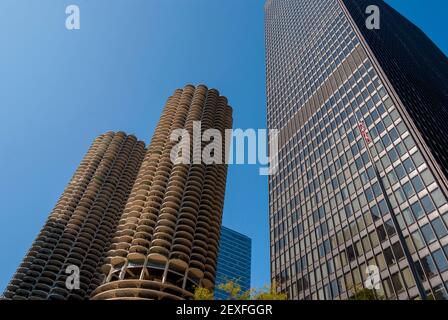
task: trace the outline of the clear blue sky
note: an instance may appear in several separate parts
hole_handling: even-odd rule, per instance
[[[217,88],[228,97],[234,109],[234,128],[262,128],[266,127],[265,114],[263,0],[69,0],[0,0],[0,274],[0,291],[2,291],[40,229],[91,142],[97,135],[110,130],[121,130],[134,134],[148,142],[166,99],[174,89],[189,83],[196,84],[202,83]],[[253,241],[252,285],[259,287],[269,282],[269,252],[267,179],[259,176],[257,166],[230,166],[224,216],[224,224],[251,237]],[[444,51],[448,51],[445,17],[448,7],[446,0],[391,0],[388,1],[423,29]],[[81,31],[67,31],[65,27],[65,7],[70,4],[79,4],[81,11]]]

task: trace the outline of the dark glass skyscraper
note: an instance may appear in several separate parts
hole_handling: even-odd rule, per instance
[[[448,205],[446,199],[448,192],[448,173],[446,139],[447,129],[444,123],[448,118],[448,65],[446,56],[415,26],[381,0],[268,0],[265,5],[266,27],[268,126],[280,130],[279,147],[279,172],[269,178],[270,202],[271,263],[272,278],[291,299],[346,299],[367,280],[367,266],[375,266],[379,269],[380,293],[389,299],[447,298],[448,272]],[[371,4],[380,8],[380,30],[369,30],[366,26],[366,9]]]
[[[251,275],[251,239],[248,237],[231,229],[227,228],[223,226],[221,229],[220,248],[219,248],[215,290],[215,299],[224,300],[228,298],[228,294],[224,291],[217,288],[220,284],[224,284],[229,281],[233,281],[240,286],[242,291],[245,292],[250,289]]]

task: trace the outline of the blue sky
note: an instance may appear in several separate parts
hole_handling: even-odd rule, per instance
[[[234,128],[265,128],[265,114],[263,0],[50,0],[1,0],[0,5],[0,226],[0,291],[2,291],[32,242],[93,139],[98,135],[109,130],[131,132],[148,143],[167,97],[176,89],[188,83],[197,84],[204,83],[226,95],[234,109]],[[260,287],[269,282],[269,251],[267,179],[258,175],[258,166],[230,166],[224,214],[224,224],[251,237],[253,241],[252,286]],[[391,4],[422,28],[446,53],[448,49],[446,35],[445,16],[448,6],[444,0],[389,0]],[[81,30],[69,31],[65,29],[65,6],[76,3],[81,8]]]

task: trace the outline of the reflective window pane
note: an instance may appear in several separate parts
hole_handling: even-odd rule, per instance
[[[411,209],[417,221],[418,220],[424,215],[423,209],[419,202],[417,200],[417,202],[411,205]]]
[[[446,257],[445,256],[444,252],[440,249],[433,253],[433,257],[436,264],[441,273],[445,271],[448,270],[448,262]]]
[[[421,231],[425,240],[428,245],[435,241],[436,241],[436,237],[430,225],[431,224],[427,224],[422,227],[421,226]]]
[[[419,250],[425,246],[425,245],[419,231],[414,231],[416,232],[412,233],[412,238],[414,242],[414,244],[417,250]]]
[[[433,204],[431,199],[430,199],[429,195],[427,195],[421,199],[422,205],[424,209],[424,211],[428,214],[435,210],[434,204]]]
[[[437,189],[431,193],[432,199],[433,199],[435,204],[438,208],[445,204],[446,202],[445,196],[442,193],[440,189]]]
[[[431,223],[438,238],[440,239],[447,235],[447,230],[444,224],[441,219],[442,218],[436,218],[436,219],[431,222]]]
[[[421,264],[427,276],[430,277],[434,276],[437,274],[437,270],[433,260],[430,255],[427,256],[421,259]]]

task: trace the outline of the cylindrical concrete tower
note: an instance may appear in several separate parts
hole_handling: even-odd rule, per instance
[[[105,282],[92,293],[93,299],[187,299],[192,297],[196,285],[212,289],[214,285],[227,171],[227,166],[224,161],[226,145],[224,131],[232,127],[232,109],[228,106],[227,99],[213,89],[209,90],[203,85],[196,87],[189,85],[182,89],[177,90],[168,100],[145,157],[136,181],[126,206],[102,269],[106,277]],[[176,142],[169,139],[174,129],[186,129],[192,138],[194,121],[201,121],[201,133],[210,128],[219,130],[222,136],[222,164],[174,164],[169,157]],[[190,138],[190,145],[200,146],[201,142]],[[191,160],[193,162],[193,151],[191,147]],[[202,147],[206,146],[207,142],[202,142]]]
[[[133,136],[128,136],[121,132],[117,133],[109,132],[96,138],[52,212],[44,226],[5,291],[4,298],[9,299],[87,299],[91,293],[102,281],[99,268],[103,263],[103,258],[133,185],[145,153],[145,145]],[[67,286],[67,276],[73,275],[70,266],[79,269],[79,289]]]

